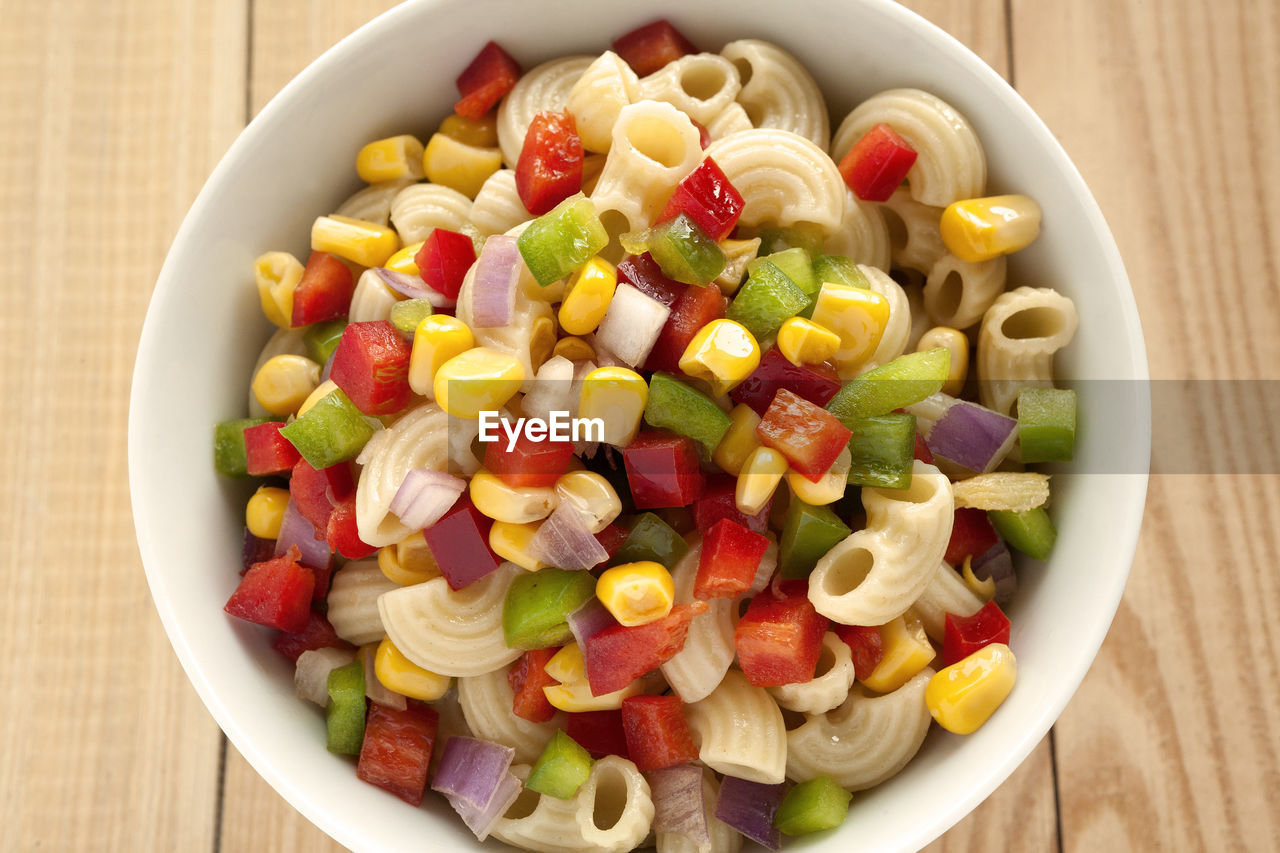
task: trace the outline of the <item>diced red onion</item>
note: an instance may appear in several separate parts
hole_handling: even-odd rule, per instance
[[[425,285],[421,278],[382,267],[377,267],[373,270],[387,286],[407,297],[427,299],[434,308],[453,308],[456,304],[456,300],[450,299],[439,292]]]
[[[407,473],[390,505],[390,509],[406,527],[420,530],[429,527],[441,518],[456,502],[468,486],[465,481],[446,472],[425,468],[416,468]]]
[[[476,269],[471,293],[473,326],[480,328],[504,327],[511,323],[515,305],[515,294],[518,287],[522,259],[518,249],[516,236],[494,235],[486,240],[476,263]]]
[[[580,648],[585,648],[585,644],[588,639],[606,628],[612,627],[618,624],[616,620],[606,607],[594,596],[567,616],[567,623],[574,637]]]
[[[327,707],[329,700],[327,681],[330,672],[334,669],[350,663],[355,655],[351,650],[331,647],[303,651],[297,659],[294,679],[296,695],[300,698],[313,702],[321,707]]]
[[[576,413],[578,396],[576,389],[580,395],[580,385],[575,387],[574,378],[574,363],[561,356],[555,356],[541,365],[537,372],[535,381],[530,384],[520,404],[525,418],[540,418],[549,422],[551,411],[569,412],[571,416]]]
[[[255,564],[271,559],[275,554],[275,540],[256,537],[246,526],[242,546],[242,575]]]
[[[650,353],[669,317],[671,309],[628,284],[619,283],[605,317],[596,333],[595,340],[629,367],[635,367],[642,364]]]
[[[933,454],[968,469],[982,473],[990,472],[1008,455],[1016,440],[1017,421],[999,413],[967,401],[961,401],[948,408],[927,434],[926,443]]]
[[[773,824],[776,813],[786,792],[786,783],[770,785],[726,775],[721,784],[715,812],[716,818],[736,829],[747,837],[772,850],[781,849],[781,833]]]
[[[332,555],[326,539],[317,536],[315,527],[298,510],[294,501],[290,499],[286,507],[274,551],[276,557],[288,551],[290,545],[296,545],[300,552],[300,562],[307,567],[324,570],[330,567]]]
[[[365,682],[366,697],[370,700],[381,705],[400,711],[407,710],[407,700],[405,696],[394,692],[387,688],[378,680],[375,670],[375,660],[377,645],[370,643],[360,648],[359,655],[362,665]]]
[[[503,816],[519,796],[523,788],[522,783],[514,774],[508,772],[501,781],[490,804],[482,809],[461,801],[449,800],[455,809],[480,842],[487,838],[496,822]]]
[[[999,541],[983,554],[973,559],[970,566],[974,576],[979,580],[993,579],[995,583],[995,600],[1002,605],[1010,601],[1017,588],[1017,580],[1010,551],[1003,541]]]
[[[445,744],[431,787],[445,796],[479,840],[484,840],[494,824],[518,797],[522,786],[518,779],[508,771],[515,753],[513,748],[485,740],[463,736],[453,736]]]
[[[706,818],[701,769],[691,763],[646,772],[645,776],[650,785],[655,812],[652,826],[653,832],[685,835],[700,847],[709,843],[709,833]]]
[[[570,570],[591,568],[605,561],[609,554],[592,533],[585,517],[568,502],[562,502],[542,523],[529,544],[530,551],[536,558],[554,567]]]

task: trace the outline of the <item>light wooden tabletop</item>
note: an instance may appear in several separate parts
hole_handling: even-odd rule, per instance
[[[0,396],[8,410],[0,504],[6,592],[0,600],[0,629],[8,645],[0,670],[0,848],[28,850],[321,850],[338,848],[277,796],[227,743],[183,675],[152,607],[135,544],[126,483],[126,411],[133,358],[148,298],[171,237],[206,176],[243,125],[284,83],[330,44],[394,3],[383,0],[0,0],[0,260],[6,273],[0,289]],[[1280,379],[1280,5],[1273,0],[910,0],[908,4],[963,40],[1015,85],[1062,142],[1090,184],[1114,232],[1137,294],[1154,378]],[[1096,664],[1051,734],[1003,787],[934,846],[954,850],[1280,850],[1280,477],[1269,475],[1156,474],[1151,481],[1141,545],[1120,611]],[[1217,440],[1207,419],[1189,415],[1187,455]]]

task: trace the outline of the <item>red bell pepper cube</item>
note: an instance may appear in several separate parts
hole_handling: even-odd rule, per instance
[[[489,41],[456,80],[458,91],[463,96],[455,105],[454,110],[460,116],[475,121],[483,117],[514,87],[522,72],[520,65],[495,42]]]
[[[810,480],[817,482],[849,443],[852,432],[829,412],[784,388],[779,390],[756,430],[761,443],[782,453],[794,469]]]
[[[593,695],[599,696],[622,689],[641,676],[655,669],[675,655],[683,647],[691,619],[709,607],[705,602],[695,601],[688,604],[676,604],[667,616],[646,624],[628,627],[620,625],[606,628],[586,639],[583,651],[589,685]]]
[[[465,492],[446,515],[422,533],[432,555],[449,585],[455,591],[483,578],[500,567],[502,561],[489,546],[489,534],[493,521],[478,511]]]
[[[989,644],[997,643],[1008,644],[1010,640],[1011,622],[995,601],[989,601],[979,610],[971,616],[963,617],[947,613],[944,622],[943,663],[948,666],[960,661]]]
[[[935,462],[934,458],[922,434],[918,430],[915,439],[915,443],[913,455],[914,459],[918,460],[931,465]]]
[[[955,510],[951,536],[943,559],[951,565],[957,567],[961,566],[966,557],[977,557],[984,554],[998,543],[999,537],[984,510],[972,508],[960,508]]]
[[[473,241],[469,236],[452,230],[437,227],[432,230],[415,256],[415,263],[418,267],[420,276],[426,285],[451,300],[456,300],[465,276],[477,258]]]
[[[403,711],[371,702],[366,717],[364,735],[357,766],[357,777],[389,792],[415,807],[421,804],[426,786],[429,765],[438,728],[439,714],[432,707],[411,701]]]
[[[242,577],[254,564],[271,559],[274,555],[276,540],[257,537],[246,527],[244,531],[242,543],[242,567],[239,573]]]
[[[351,497],[335,506],[326,529],[326,538],[331,551],[351,560],[363,559],[377,552],[378,548],[367,544],[360,539],[357,527],[355,504],[355,498]]]
[[[484,455],[484,467],[507,484],[517,488],[530,487],[552,487],[560,476],[566,473],[572,461],[574,449],[571,441],[533,440],[522,430],[511,448],[505,438],[487,444]]]
[[[727,237],[735,227],[745,205],[745,201],[712,158],[708,157],[678,184],[658,219],[659,223],[673,218],[684,212],[710,236],[713,241],[719,242]]]
[[[295,545],[277,558],[256,564],[246,573],[224,607],[226,613],[241,619],[288,632],[299,632],[307,626],[315,581],[312,571],[298,562],[300,553]]]
[[[280,429],[284,424],[277,422],[268,422],[244,429],[247,469],[247,473],[252,476],[267,476],[291,471],[302,456],[288,439],[280,435]]]
[[[735,643],[739,663],[748,682],[756,686],[775,686],[812,680],[820,654],[822,639],[827,629],[829,620],[819,615],[808,598],[808,581],[788,581],[779,585],[780,598],[768,589],[752,598],[735,631]]]
[[[303,458],[294,467],[289,483],[290,495],[300,513],[319,531],[327,531],[329,519],[335,505],[355,495],[355,486],[349,463],[345,462],[323,469],[315,469]]]
[[[700,469],[693,439],[664,431],[644,430],[623,451],[624,462],[634,505],[638,509],[685,507],[700,497],[705,484],[705,479]]]
[[[690,286],[667,277],[649,253],[638,255],[628,255],[617,265],[618,281],[628,283],[665,306],[671,308]]]
[[[855,671],[855,676],[860,682],[869,677],[883,659],[883,639],[878,626],[852,626],[833,623],[831,627],[834,633],[849,646]]]
[[[542,688],[558,684],[556,680],[546,673],[545,665],[559,649],[554,647],[527,651],[511,666],[507,673],[508,682],[513,692],[513,712],[517,716],[535,723],[549,722],[556,713],[556,709],[547,699]]]
[[[608,555],[608,560],[612,560],[614,556],[626,541],[629,531],[618,525],[610,523],[605,529],[593,535],[605,549]]]
[[[299,631],[281,633],[273,643],[273,648],[292,661],[296,662],[297,658],[305,651],[323,648],[335,648],[354,651],[354,646],[338,637],[335,630],[324,615],[313,610],[308,615],[306,623]]]
[[[625,758],[629,758],[628,747],[620,710],[604,710],[566,714],[565,733],[587,751],[593,759],[599,759],[609,755],[618,755]]]
[[[624,699],[621,706],[622,721],[630,759],[642,771],[656,770],[698,760],[699,753],[683,710],[683,703],[679,697],[672,695],[638,695]]]
[[[825,406],[841,388],[842,384],[835,370],[827,364],[798,366],[791,363],[775,346],[764,353],[758,366],[749,377],[731,391],[730,396],[735,403],[746,404],[762,417],[766,412],[780,388],[786,388],[818,406]]]
[[[888,200],[897,187],[902,184],[917,157],[917,152],[889,124],[881,123],[875,126],[856,142],[839,164],[839,170],[847,185],[863,201],[883,202]]]
[[[574,118],[569,113],[540,112],[535,115],[526,135],[516,167],[515,176],[518,195],[531,214],[538,216],[547,213],[562,201],[580,191],[582,186],[584,151]]]
[[[387,321],[352,322],[346,326],[333,356],[330,377],[363,414],[376,416],[396,413],[406,407],[413,395],[407,379],[412,348],[393,325]]]
[[[697,48],[667,20],[661,19],[624,34],[612,43],[612,49],[641,77],[654,73],[670,62],[688,54],[697,53]]]
[[[318,322],[347,317],[355,286],[351,271],[341,260],[334,256],[323,252],[312,252],[294,293],[291,324],[295,328]]]
[[[708,477],[702,496],[692,504],[692,513],[696,529],[705,537],[712,526],[722,519],[729,519],[756,533],[762,534],[767,531],[771,504],[770,500],[758,514],[749,516],[738,510],[736,503],[736,478],[725,474],[716,474]]]
[[[715,523],[704,536],[694,588],[694,596],[699,599],[723,597],[735,599],[751,588],[761,561],[769,545],[768,538],[726,518]]]
[[[697,332],[710,322],[725,317],[726,299],[718,286],[689,286],[671,308],[671,312],[644,365],[644,370],[655,371],[679,372],[679,360]]]

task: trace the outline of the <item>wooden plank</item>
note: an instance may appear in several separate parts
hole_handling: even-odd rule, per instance
[[[1260,0],[1155,7],[1133,0],[1051,4],[1014,0],[1013,28],[1018,86],[1063,141],[1097,196],[1124,256],[1141,310],[1153,376],[1234,379],[1274,376],[1280,355],[1280,303],[1273,288],[1280,259],[1277,141],[1280,136],[1280,9]],[[1274,476],[1212,476],[1203,474],[1154,476],[1139,551],[1119,615],[1097,662],[1056,729],[1064,849],[1273,849],[1280,832],[1274,794],[1280,781],[1280,641],[1274,629],[1280,612],[1280,583],[1273,568],[1280,557],[1280,480]],[[1201,446],[1212,446],[1240,391],[1223,383],[1200,387],[1215,404],[1172,412]]]
[[[0,276],[0,399],[6,400],[6,447],[16,436],[20,450],[5,454],[6,472],[0,487],[0,544],[7,578],[0,608],[7,644],[0,666],[0,792],[0,832],[8,849],[206,850],[213,845],[220,737],[182,672],[150,602],[136,547],[126,488],[126,421],[132,362],[147,301],[169,242],[200,184],[242,124],[246,3],[221,0],[86,2],[1,2],[0,71]]]

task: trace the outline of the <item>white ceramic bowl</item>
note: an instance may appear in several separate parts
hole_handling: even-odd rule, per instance
[[[294,806],[342,844],[358,850],[474,850],[473,837],[438,796],[416,810],[357,779],[351,762],[326,752],[321,714],[294,696],[290,664],[270,648],[268,632],[227,617],[220,609],[237,582],[243,503],[251,487],[219,479],[211,464],[211,425],[243,414],[249,371],[270,329],[257,308],[250,263],[265,249],[287,249],[305,258],[310,223],[356,188],[353,155],[368,140],[408,130],[426,134],[457,98],[452,80],[486,40],[495,38],[526,65],[569,53],[599,53],[615,36],[658,17],[668,17],[697,44],[713,50],[732,38],[765,37],[796,53],[828,96],[834,125],[862,98],[884,88],[918,85],[962,109],[979,132],[990,166],[990,192],[1017,191],[1036,197],[1044,211],[1044,234],[1010,263],[1010,281],[1056,287],[1077,301],[1080,331],[1058,365],[1082,392],[1076,472],[1055,478],[1053,514],[1061,536],[1047,566],[1024,566],[1011,616],[1020,678],[1008,701],[982,730],[964,739],[935,730],[908,769],[874,791],[857,795],[842,830],[794,845],[819,850],[915,850],[938,836],[977,805],[1027,756],[1057,718],[1086,672],[1114,616],[1134,552],[1144,503],[1150,430],[1145,353],[1136,308],[1116,247],[1092,196],[1049,130],[1002,79],[953,38],[888,0],[708,0],[608,6],[596,0],[420,0],[392,10],[342,41],[291,82],[244,131],[212,174],[180,229],[160,275],[143,330],[132,389],[129,444],[130,484],[140,550],[157,607],[178,656],[206,705],[240,752]],[[1102,397],[1085,379],[1131,380],[1132,391]]]

